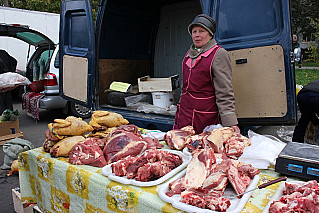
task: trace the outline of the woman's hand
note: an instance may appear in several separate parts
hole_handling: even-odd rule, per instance
[[[240,133],[240,129],[236,124],[235,126],[231,126],[231,129],[232,127],[235,133]]]

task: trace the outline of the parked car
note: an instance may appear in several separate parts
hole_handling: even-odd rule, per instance
[[[73,102],[67,100],[63,98],[59,95],[59,45],[53,43],[48,37],[37,31],[32,29],[25,25],[20,25],[0,24],[0,36],[4,36],[11,37],[18,39],[27,43],[31,46],[34,46],[35,50],[34,52],[27,62],[25,75],[32,83],[35,78],[33,74],[34,69],[40,69],[43,74],[43,78],[44,90],[40,92],[44,93],[44,97],[39,100],[39,109],[60,109],[66,114],[70,113],[77,117],[88,118],[91,114],[90,108],[84,107]],[[39,63],[39,59],[41,60],[43,57],[46,63]],[[26,53],[26,57],[30,54],[30,47],[28,53]],[[26,86],[25,91],[27,91],[30,89]]]

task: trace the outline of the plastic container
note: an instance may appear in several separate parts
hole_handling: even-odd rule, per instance
[[[164,109],[169,110],[170,106],[172,105],[174,100],[172,92],[153,92],[152,95],[153,105],[163,108],[166,108]]]

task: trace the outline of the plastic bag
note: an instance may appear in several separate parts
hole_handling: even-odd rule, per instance
[[[12,87],[16,85],[27,85],[31,83],[27,78],[17,73],[9,72],[1,74],[0,75],[0,88],[5,88]]]
[[[286,126],[281,126],[276,132],[278,136],[279,137],[283,140],[289,142],[293,141],[292,140],[292,137],[294,132],[295,131],[291,129]]]
[[[144,103],[148,103],[149,102],[148,98],[149,100],[149,95],[143,94],[139,94],[137,95],[125,97],[125,102],[127,107],[137,107],[142,104]]]
[[[212,130],[222,128],[224,127],[220,124],[216,124],[218,125],[212,125],[206,126],[203,130],[203,132],[214,131]]]
[[[276,159],[282,150],[286,145],[286,144],[275,137],[271,135],[260,135],[250,130],[249,129],[248,134],[249,138],[251,142],[251,145],[245,148],[243,154],[239,157],[238,161],[243,162],[247,164],[251,164],[254,167],[260,169],[266,169],[271,165],[275,165],[276,161]]]

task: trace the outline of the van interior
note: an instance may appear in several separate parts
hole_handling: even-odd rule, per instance
[[[101,107],[106,106],[115,105],[120,106],[121,100],[114,104],[114,94],[107,92],[113,80],[132,84],[135,89],[138,83],[138,78],[145,76],[149,76],[152,78],[166,78],[178,74],[181,82],[182,72],[182,61],[189,48],[192,43],[192,39],[187,30],[188,26],[192,21],[196,15],[202,13],[199,1],[169,1],[165,0],[157,1],[147,1],[111,0],[106,2],[106,6],[99,30],[98,43],[98,60],[99,102]],[[180,89],[173,90],[175,104],[179,101]],[[152,100],[149,96],[147,100]]]

